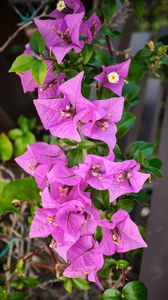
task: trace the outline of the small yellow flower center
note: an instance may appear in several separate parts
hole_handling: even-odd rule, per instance
[[[56,227],[58,226],[55,221],[55,217],[53,216],[48,216],[47,219],[48,223],[52,224],[55,228]]]
[[[112,83],[117,83],[119,80],[119,74],[116,72],[112,72],[108,74],[107,77],[109,82]]]
[[[64,9],[66,8],[65,2],[63,1],[59,1],[57,4],[57,5],[56,9],[60,12]]]
[[[116,228],[115,228],[111,230],[112,237],[112,241],[118,246],[119,246],[122,240],[119,230]]]

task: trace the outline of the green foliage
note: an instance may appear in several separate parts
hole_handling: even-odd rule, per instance
[[[154,154],[155,150],[155,145],[147,142],[142,141],[139,141],[135,142],[129,145],[126,151],[126,156],[128,159],[132,159],[136,154],[137,151],[140,151],[141,152],[144,159],[146,159],[150,157],[150,156]]]
[[[83,161],[83,154],[82,150],[78,149],[80,148],[77,148],[70,150],[67,155],[68,161],[68,167],[71,167],[80,163]]]
[[[147,300],[148,295],[147,290],[147,289],[143,283],[138,281],[132,281],[125,285],[125,286],[122,291],[122,294],[125,300]]]
[[[33,78],[38,84],[40,86],[43,84],[47,74],[47,67],[46,63],[42,60],[37,60],[33,63],[32,68],[32,76]]]
[[[13,200],[27,201],[31,201],[35,200],[38,201],[40,197],[39,194],[39,190],[36,183],[33,178],[27,177],[28,178],[20,179],[8,183],[3,181],[0,182],[0,213],[9,212],[13,212],[18,213],[18,211],[14,206],[12,203]]]
[[[86,280],[79,278],[73,278],[72,281],[73,281],[73,285],[77,288],[83,290],[88,290],[90,288],[88,282]]]
[[[120,292],[116,289],[109,289],[104,292],[101,298],[101,300],[119,300],[123,299],[128,300],[147,300],[147,290],[145,286],[142,282],[136,281],[132,281],[125,285],[125,286],[122,291],[123,292]]]
[[[5,133],[1,133],[0,136],[0,160],[2,160],[4,162],[9,160],[12,156],[13,152],[13,148],[12,144],[9,139]]]
[[[32,52],[33,50],[36,54],[41,55],[45,49],[45,42],[42,36],[38,30],[36,30],[32,36],[30,40],[30,43],[29,43],[32,50]]]
[[[28,119],[25,117],[21,115],[18,120],[18,124],[20,128],[16,128],[12,129],[8,132],[8,137],[5,133],[0,134],[0,160],[4,162],[7,161],[11,159],[12,155],[17,156],[21,155],[22,154],[26,151],[28,143],[29,144],[33,144],[36,140],[36,139],[35,135],[30,131],[34,128],[36,120],[34,119]],[[13,144],[11,142],[12,140]]]
[[[32,66],[36,60],[36,58],[30,55],[23,54],[19,56],[18,56],[12,65],[9,71],[10,72],[16,72],[21,73],[31,69],[32,67]]]
[[[128,197],[124,197],[118,201],[116,206],[118,210],[119,209],[123,209],[127,211],[129,213],[133,210],[134,206],[133,199],[132,199]]]
[[[116,7],[116,0],[102,0],[102,10],[105,20],[109,21],[113,15],[115,11]]]
[[[27,177],[25,178],[16,180],[8,183],[4,186],[2,193],[2,197],[3,197],[8,200],[12,201],[13,199],[17,199],[23,201],[27,200],[28,201],[39,200],[40,198],[39,194],[39,190],[35,181],[32,177]]]
[[[111,288],[112,289],[107,289],[103,294],[101,298],[101,300],[121,300],[121,294],[117,289]]]
[[[130,129],[131,128],[132,128],[135,122],[136,117],[131,113],[125,112],[124,111],[122,118],[120,122],[118,122],[117,127],[118,127],[117,136],[118,139],[122,138],[123,136],[127,134],[127,133]]]
[[[109,209],[110,205],[109,198],[109,194],[108,190],[101,190],[103,191],[97,190],[92,188],[91,191],[91,198],[96,208],[103,210],[105,210]]]
[[[83,63],[86,65],[89,61],[91,58],[93,54],[93,52],[94,50],[92,45],[86,44],[83,50],[82,51],[81,56],[82,54]]]
[[[144,14],[145,8],[145,1],[143,0],[131,0],[131,3],[133,7],[135,13],[137,17],[142,18]]]

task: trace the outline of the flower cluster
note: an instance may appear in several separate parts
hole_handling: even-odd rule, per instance
[[[80,142],[83,137],[105,142],[109,148],[109,155],[105,157],[94,155],[87,155],[81,164],[68,168],[66,154],[56,145],[49,145],[43,142],[38,142],[29,146],[26,152],[15,160],[28,174],[34,177],[41,191],[42,207],[37,210],[31,225],[30,237],[45,237],[52,236],[51,246],[65,261],[66,266],[63,275],[70,278],[76,277],[85,278],[103,288],[96,273],[104,266],[104,255],[111,255],[117,252],[120,253],[147,246],[140,234],[137,226],[130,218],[129,214],[125,210],[120,210],[113,214],[110,220],[106,216],[106,212],[103,213],[104,217],[100,216],[99,210],[94,207],[90,194],[87,190],[88,185],[97,190],[109,190],[110,202],[117,200],[122,195],[139,192],[150,175],[141,172],[139,163],[134,160],[116,161],[113,152],[116,141],[116,123],[120,121],[123,112],[124,100],[122,96],[122,88],[129,69],[130,59],[117,65],[103,67],[103,72],[94,77],[98,82],[99,88],[103,86],[113,91],[118,96],[108,99],[90,101],[83,96],[81,90],[84,71],[74,77],[62,83],[65,78],[64,74],[56,75],[51,61],[47,62],[48,66],[48,74],[43,86],[39,87],[32,79],[29,71],[20,75],[24,91],[31,91],[38,87],[38,99],[34,101],[35,106],[45,129],[49,130],[52,135],[61,138],[67,138]],[[59,65],[66,54],[73,50],[79,53],[86,42],[90,44],[102,25],[95,12],[84,24],[83,19],[85,11],[82,3],[78,0],[66,0],[57,2],[57,7],[50,15],[49,20],[40,20],[36,18],[35,22],[44,39],[49,50],[53,52]],[[102,228],[103,235],[100,243],[94,238],[98,226]],[[25,52],[33,55],[28,45]],[[79,39],[79,35],[83,36],[83,40]]]

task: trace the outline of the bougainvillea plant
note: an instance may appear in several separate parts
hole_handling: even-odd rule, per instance
[[[45,129],[49,131],[52,136],[56,137],[55,144],[48,144],[44,142],[37,142],[27,146],[27,150],[24,154],[16,158],[16,162],[29,174],[33,176],[40,190],[41,200],[41,205],[36,211],[31,224],[30,233],[30,238],[38,237],[43,238],[47,237],[51,248],[62,260],[62,272],[59,278],[65,281],[72,278],[81,278],[97,284],[100,289],[107,289],[104,280],[111,276],[107,270],[107,266],[121,271],[122,279],[118,290],[113,288],[103,292],[102,299],[147,299],[147,292],[143,283],[136,281],[128,283],[125,270],[128,266],[128,262],[123,259],[128,251],[147,247],[146,243],[142,237],[137,225],[133,222],[129,214],[135,198],[140,199],[145,195],[142,191],[144,184],[150,182],[152,175],[160,176],[159,170],[153,164],[160,160],[154,157],[154,145],[143,142],[135,142],[129,146],[124,156],[120,151],[120,140],[134,124],[135,116],[128,111],[137,104],[138,82],[147,70],[147,60],[153,59],[151,64],[154,71],[159,65],[153,62],[167,63],[163,60],[166,51],[160,51],[160,57],[157,51],[164,45],[150,43],[131,61],[128,54],[123,60],[119,60],[111,44],[111,38],[118,34],[113,28],[112,17],[115,10],[115,1],[102,1],[102,6],[86,14],[84,6],[80,0],[65,0],[57,2],[55,9],[42,19],[37,17],[33,20],[37,28],[26,47],[24,54],[17,57],[9,72],[17,72],[21,80],[24,92],[36,92],[37,98],[34,102],[37,112]],[[142,56],[143,62],[139,66]]]

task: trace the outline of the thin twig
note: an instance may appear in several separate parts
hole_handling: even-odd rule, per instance
[[[62,282],[58,279],[56,277],[55,279],[51,279],[42,283],[38,284],[36,287],[36,288],[45,289],[45,287],[51,284],[57,283],[60,282],[58,283]]]
[[[38,15],[39,12],[44,6],[48,1],[46,0],[47,1],[43,1],[39,7],[34,12],[30,18],[30,21],[29,21],[25,23],[26,22],[21,22],[19,25],[18,23],[19,27],[10,37],[9,36],[6,42],[0,47],[0,53],[4,51],[8,46],[18,35],[21,31],[31,25],[33,22],[34,17]],[[40,17],[41,17],[45,15],[45,11],[39,16]]]
[[[112,287],[115,288],[121,287],[119,286],[123,284],[122,283],[123,276],[121,275],[118,280],[116,280]],[[132,267],[127,267],[129,268],[125,269],[125,278],[126,276],[129,272],[130,272],[131,268]]]
[[[4,51],[8,46],[18,35],[21,31],[33,23],[32,19],[31,21],[30,21],[26,23],[25,23],[21,26],[9,37],[8,38],[6,42],[0,47],[0,53]]]
[[[106,36],[106,42],[108,47],[109,53],[112,57],[113,54],[113,49],[108,36]]]

